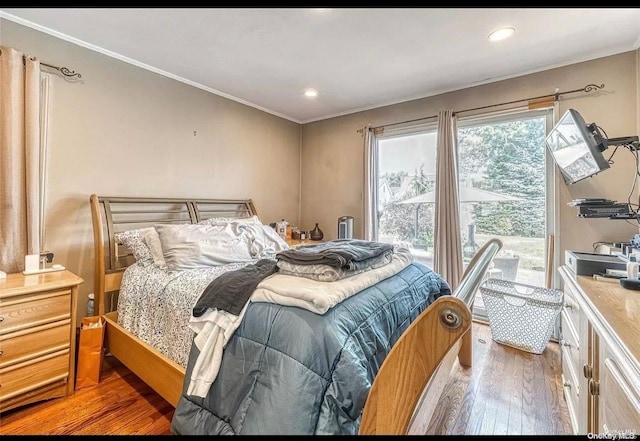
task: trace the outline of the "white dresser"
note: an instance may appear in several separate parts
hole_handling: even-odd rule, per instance
[[[564,303],[561,314],[561,352],[564,392],[575,433],[582,435],[592,433],[617,433],[622,438],[640,434],[640,291],[623,289],[618,282],[596,281],[590,276],[576,276],[570,268],[563,266],[558,269],[563,281]]]

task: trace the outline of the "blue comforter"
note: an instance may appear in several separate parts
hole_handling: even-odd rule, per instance
[[[450,294],[449,286],[439,275],[420,263],[414,262],[397,274],[352,296],[321,315],[299,308],[268,303],[250,303],[242,322],[225,348],[220,371],[207,396],[203,398],[186,395],[186,388],[199,351],[194,343],[191,349],[182,396],[174,412],[171,429],[174,434],[357,434],[362,410],[373,380],[390,349],[410,323],[439,296]]]

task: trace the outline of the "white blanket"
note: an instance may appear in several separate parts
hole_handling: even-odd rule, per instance
[[[189,327],[197,334],[193,340],[200,352],[193,367],[187,394],[201,397],[205,397],[217,375],[220,367],[224,348],[244,317],[249,302],[247,302],[238,316],[222,310],[209,310],[201,316],[197,317],[191,316]]]
[[[251,302],[267,302],[290,306],[300,307],[319,314],[324,314],[332,307],[356,293],[362,290],[398,273],[413,261],[413,257],[407,248],[396,247],[390,263],[382,267],[363,272],[350,277],[331,282],[323,282],[301,277],[280,274],[276,273],[266,278],[259,283],[250,299]]]

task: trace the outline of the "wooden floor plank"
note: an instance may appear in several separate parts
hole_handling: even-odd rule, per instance
[[[424,427],[428,426],[427,434],[458,435],[462,434],[489,435],[495,430],[515,435],[561,435],[572,434],[561,382],[559,350],[557,343],[549,343],[544,353],[539,355],[531,354],[496,343],[491,338],[490,328],[486,324],[473,323],[473,368],[464,368],[456,363],[430,424],[421,423]],[[41,435],[45,434],[72,435],[165,435],[169,434],[174,410],[171,406],[125,367],[112,357],[106,357],[100,384],[78,390],[72,396],[36,403],[0,414],[0,435]],[[493,421],[483,420],[489,399],[494,399]],[[483,426],[487,431],[491,425],[491,433],[483,433]]]
[[[509,398],[509,407],[507,429],[506,435],[518,435],[523,433],[523,428],[522,424],[524,415],[523,408],[524,404],[523,400],[524,386],[524,357],[513,354],[513,368],[510,380],[512,385],[511,388],[511,395]]]

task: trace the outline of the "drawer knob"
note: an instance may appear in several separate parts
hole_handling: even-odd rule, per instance
[[[583,366],[583,374],[585,378],[591,378],[593,374],[593,368],[591,365],[587,364],[586,364],[584,365]]]
[[[569,348],[571,348],[575,346],[570,342],[564,339],[561,339],[560,341],[560,345]],[[577,350],[580,348],[576,345],[575,348]]]
[[[0,356],[4,355],[3,354],[3,350],[0,349]]]
[[[564,380],[563,383],[563,387],[570,388],[571,388],[571,382],[567,380]]]
[[[0,316],[0,322],[3,322],[4,321],[4,317],[2,316]]]
[[[589,382],[589,390],[590,394],[595,396],[598,395],[599,395],[599,382],[595,381],[594,379],[590,379]]]
[[[573,307],[573,305],[571,303],[567,302],[565,302],[563,306],[564,306],[565,309],[572,309]]]

